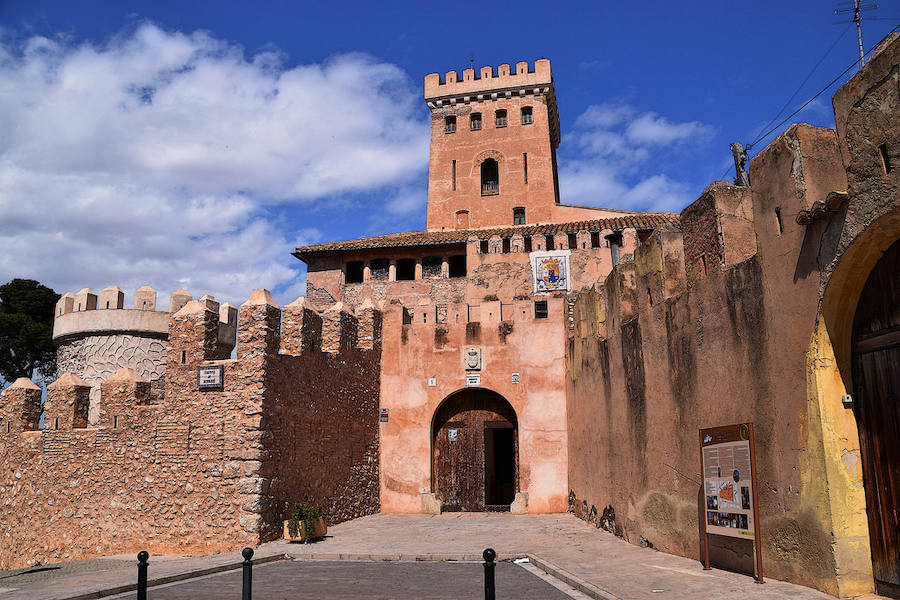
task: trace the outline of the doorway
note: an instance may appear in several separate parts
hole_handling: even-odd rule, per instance
[[[511,405],[500,395],[487,389],[474,388],[459,391],[446,398],[435,413],[432,435],[432,489],[441,501],[443,510],[449,512],[472,511],[507,511],[518,490],[518,436],[516,415]]]
[[[858,426],[876,593],[900,599],[900,239],[885,252],[868,277],[859,300],[854,318],[852,344],[853,404]]]

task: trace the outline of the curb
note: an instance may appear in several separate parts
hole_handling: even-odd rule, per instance
[[[602,588],[588,582],[544,559],[538,557],[534,555],[528,554],[527,557],[534,565],[546,573],[562,581],[597,600],[623,600],[623,599]]]
[[[243,561],[239,561],[191,571],[153,578],[148,578],[148,588],[226,571],[235,570],[242,567]],[[137,590],[137,583],[133,583],[76,595],[62,597],[58,600],[92,600]],[[253,559],[254,566],[289,558],[287,554],[276,554]]]

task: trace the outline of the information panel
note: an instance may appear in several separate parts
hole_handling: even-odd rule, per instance
[[[706,553],[706,568],[709,568],[708,534],[714,534],[753,540],[756,547],[756,559],[757,581],[762,582],[756,489],[755,452],[752,422],[700,430],[701,468],[702,472],[705,510],[704,526]]]

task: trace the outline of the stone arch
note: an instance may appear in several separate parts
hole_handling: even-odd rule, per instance
[[[809,415],[811,424],[816,423],[807,433],[809,454],[824,467],[825,477],[807,484],[813,488],[822,487],[812,492],[828,499],[827,511],[832,527],[838,575],[837,587],[841,596],[851,596],[872,591],[872,569],[859,431],[852,403],[853,380],[851,362],[854,318],[866,281],[885,251],[900,238],[900,211],[894,211],[878,219],[857,234],[842,253],[825,286],[807,359]]]
[[[456,511],[508,510],[519,490],[518,419],[514,408],[502,395],[487,388],[471,387],[454,391],[440,403],[433,414],[430,433],[432,481],[432,491],[442,503],[443,510]]]

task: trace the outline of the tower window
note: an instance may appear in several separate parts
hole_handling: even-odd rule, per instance
[[[364,262],[360,261],[350,261],[346,263],[345,270],[345,283],[363,283]]]
[[[480,253],[485,254],[489,253],[489,240],[481,240],[480,243]]]
[[[448,258],[449,277],[454,278],[466,277],[466,255],[455,255]]]
[[[470,116],[470,129],[473,131],[477,131],[482,129],[482,117],[481,113],[472,113]]]
[[[527,153],[523,153],[523,165],[524,183],[527,184],[528,182],[528,172]]]
[[[518,207],[513,209],[514,225],[522,225],[526,224],[525,213],[525,207]]]
[[[449,116],[445,118],[445,134],[451,134],[456,132],[456,116]]]
[[[617,233],[606,236],[609,245],[611,257],[612,265],[614,267],[619,264],[620,256],[619,249],[622,244],[622,234]]]
[[[776,224],[779,236],[783,233],[783,223],[781,211],[781,207],[776,207],[775,210]]]
[[[524,236],[523,239],[523,247],[525,252],[531,252],[532,250],[532,237],[530,236]]]
[[[553,235],[546,235],[545,238],[545,244],[546,250],[554,250],[555,248],[555,240]]]
[[[493,159],[486,159],[481,165],[481,181],[482,195],[494,195],[499,194],[499,167],[497,161]]]
[[[591,248],[596,248],[600,247],[600,233],[598,232],[591,232],[590,237],[591,235]]]
[[[533,118],[532,107],[523,107],[521,110],[521,121],[522,125],[528,125],[533,123]]]
[[[541,301],[534,301],[535,319],[544,319],[548,318],[549,313],[548,308],[548,303],[545,299]]]
[[[495,112],[495,126],[498,128],[502,128],[507,126],[507,111],[502,109]]]
[[[569,233],[567,236],[567,241],[569,250],[570,249],[577,249],[577,235],[573,233]]]
[[[410,281],[415,279],[416,261],[417,260],[409,258],[407,259],[398,259],[396,262],[396,277],[397,281]]]
[[[456,187],[457,174],[457,161],[453,159],[452,164],[452,190],[456,192],[457,186]]]

